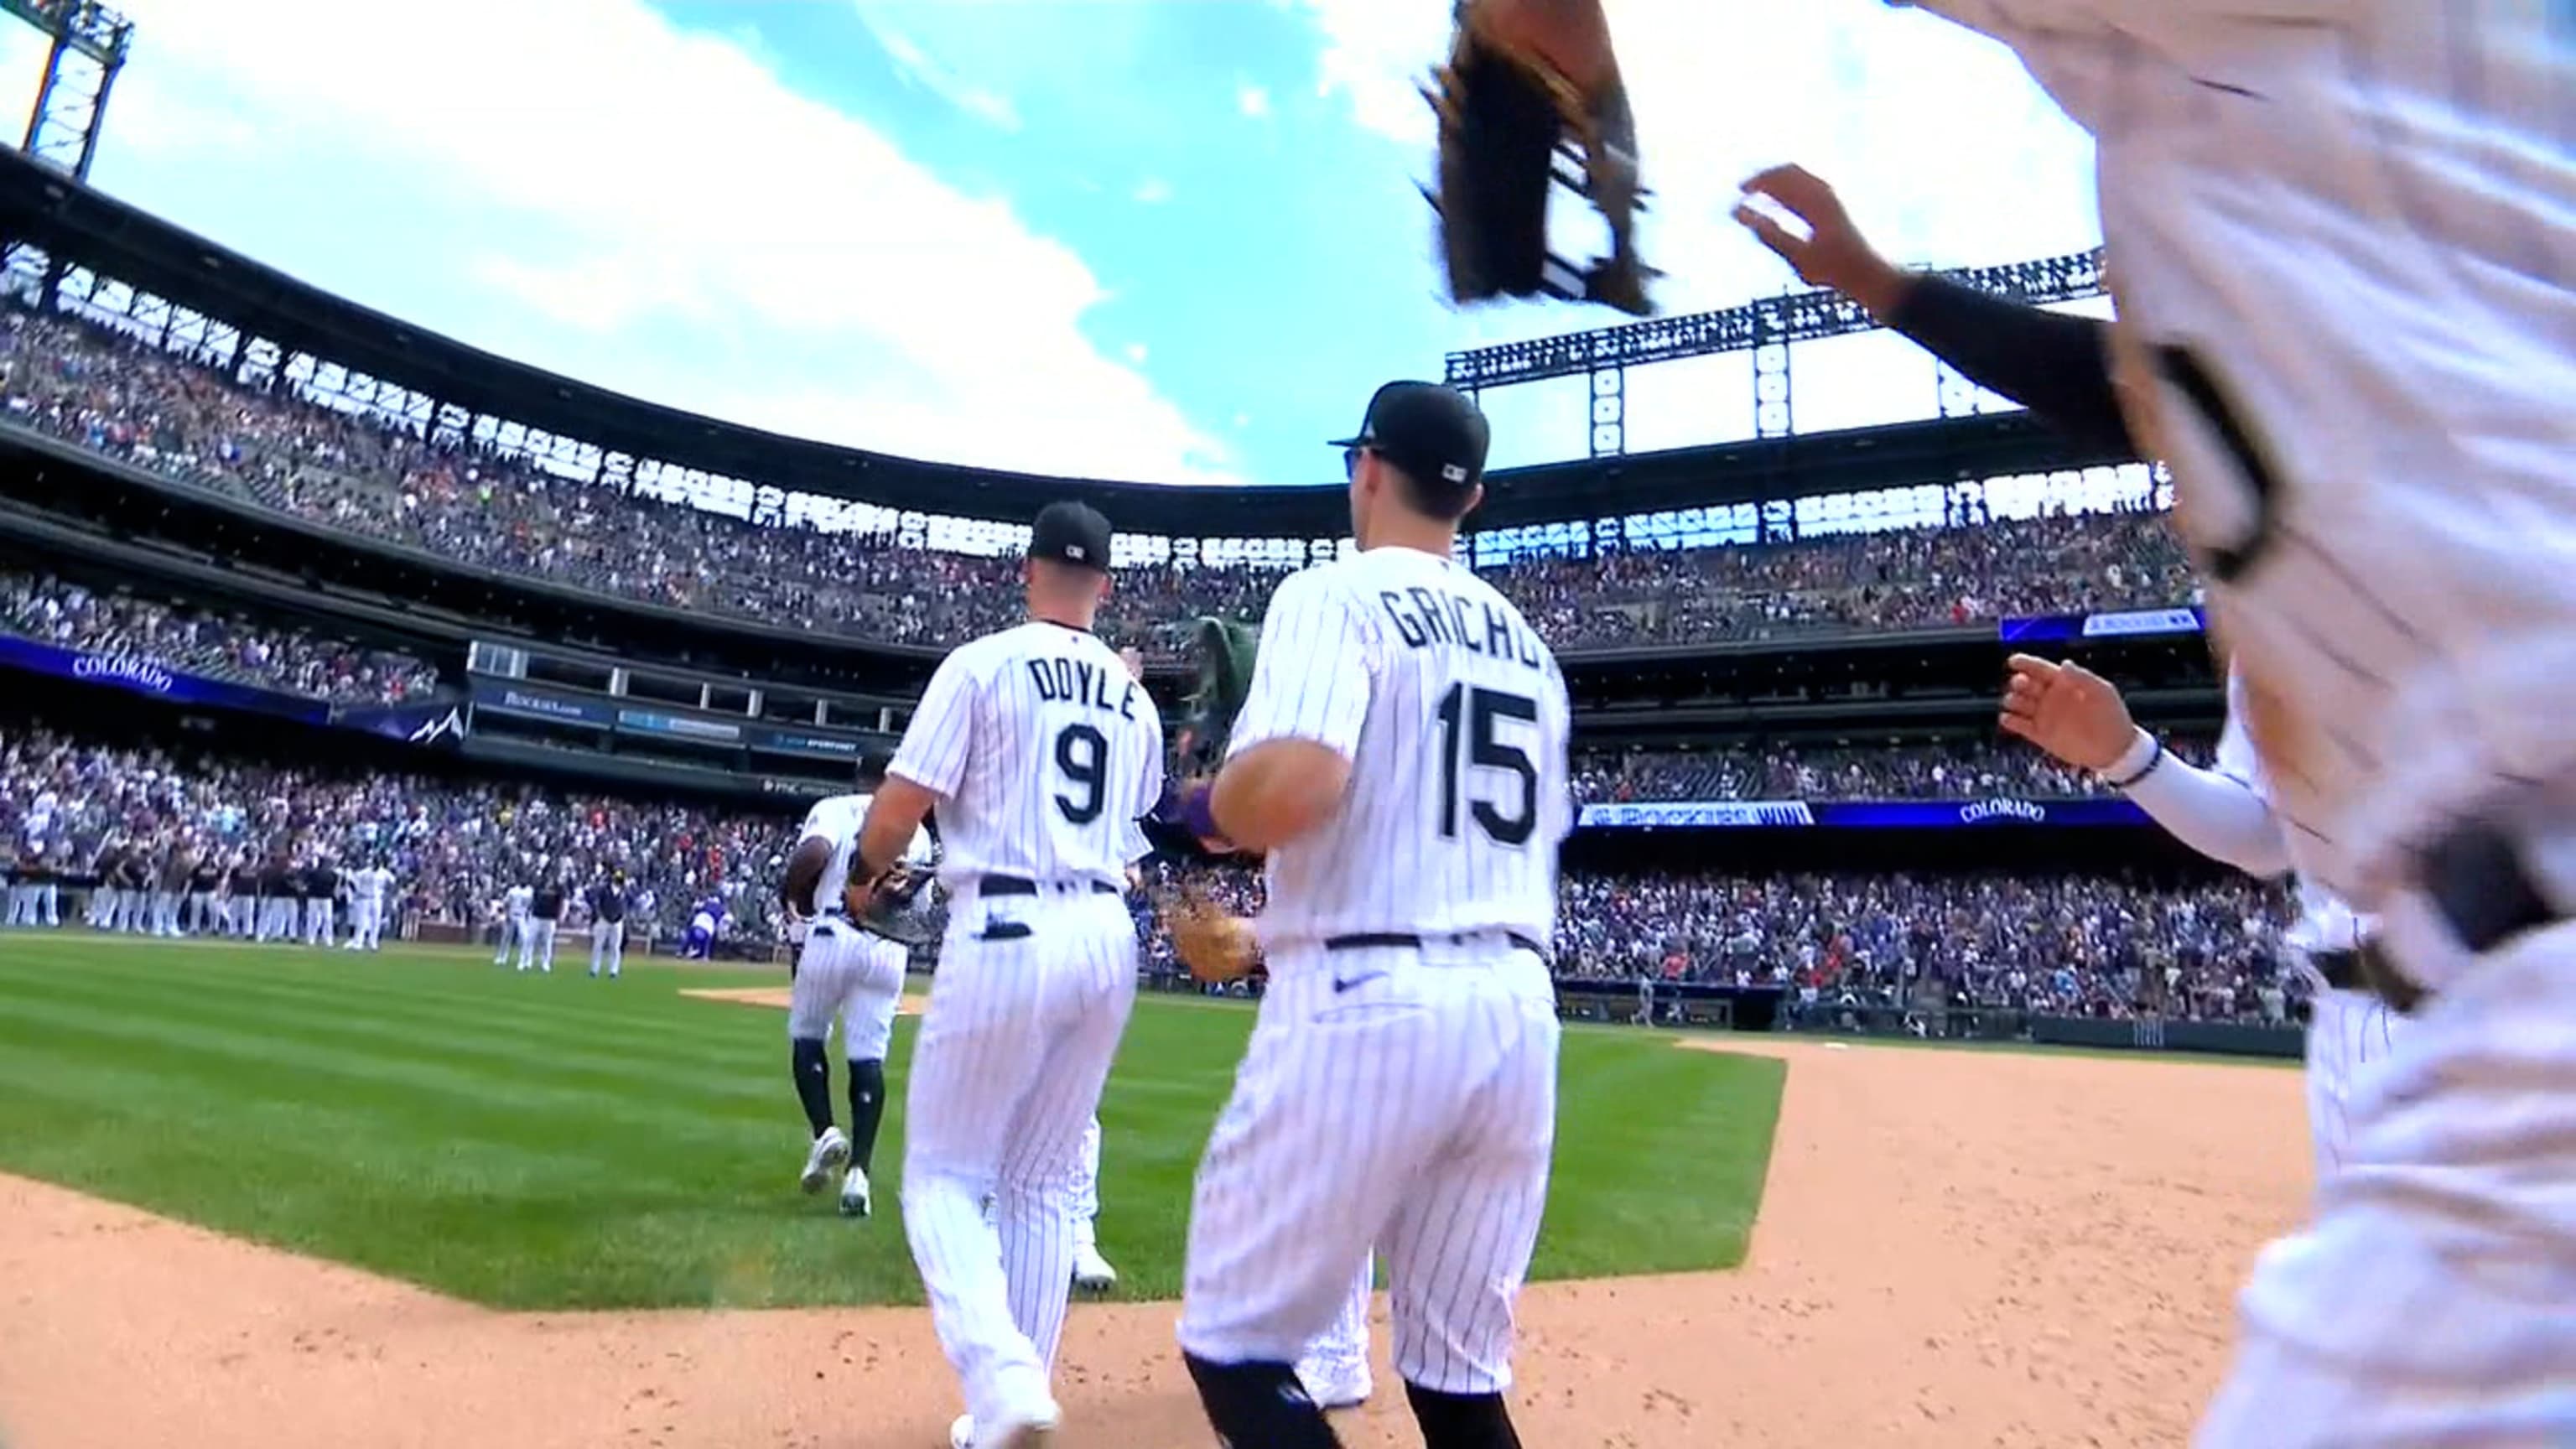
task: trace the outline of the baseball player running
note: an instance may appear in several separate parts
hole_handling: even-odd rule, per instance
[[[2304,843],[2275,816],[2240,716],[2241,685],[2230,675],[2230,717],[2218,744],[2215,769],[2204,770],[2183,761],[2133,721],[2116,687],[2081,666],[2015,655],[2003,707],[2002,728],[2111,784],[2192,849],[2261,877],[2294,869]],[[2364,986],[2359,974],[2359,952],[2369,923],[2304,875],[2299,883],[2303,914],[2284,941],[2315,989],[2307,1049],[2306,1083],[2317,1180],[2321,1185],[2338,1171],[2348,1150],[2348,1103],[2363,1069],[2388,1057],[2406,1019]]]
[[[1256,927],[1270,977],[1251,1044],[1197,1174],[1179,1341],[1213,1427],[1227,1443],[1301,1449],[1338,1442],[1292,1365],[1351,1300],[1354,1270],[1376,1247],[1390,1270],[1394,1362],[1430,1449],[1487,1449],[1518,1444],[1505,1404],[1513,1310],[1540,1224],[1552,1149],[1559,1031],[1546,948],[1554,927],[1558,847],[1572,823],[1567,692],[1554,658],[1513,604],[1453,556],[1459,522],[1480,500],[1489,426],[1470,401],[1444,386],[1401,381],[1379,389],[1346,453],[1357,555],[1291,575],[1273,594],[1254,676],[1217,779],[1185,793],[1181,810],[1192,833],[1267,856],[1268,908]]]
[[[961,1381],[969,1412],[952,1427],[952,1443],[977,1449],[1025,1449],[1050,1437],[1060,1418],[1050,1377],[1070,1290],[1071,1186],[1082,1130],[1093,1115],[1136,990],[1137,937],[1122,891],[1130,828],[1161,795],[1163,735],[1156,704],[1090,627],[1108,584],[1112,539],[1108,522],[1087,506],[1058,502],[1034,520],[1026,569],[1029,622],[960,646],[935,671],[865,819],[856,865],[861,898],[902,855],[933,805],[939,810],[949,922],[907,1085],[903,1217],[944,1350]]]
[[[872,1209],[870,1174],[885,1101],[884,1066],[910,955],[907,945],[864,929],[846,903],[861,826],[872,795],[863,792],[833,796],[818,802],[806,817],[782,880],[781,901],[791,919],[806,921],[805,938],[793,968],[788,1028],[793,1081],[813,1134],[799,1186],[815,1194],[840,1173],[839,1209],[844,1216],[865,1217]],[[834,1019],[841,1021],[852,1129],[845,1135],[833,1119],[827,1046]],[[934,858],[928,830],[918,828],[900,863],[925,869]]]
[[[2576,664],[2576,471],[2568,467],[2567,405],[2576,381],[2576,160],[2564,99],[2576,90],[2576,34],[2566,5],[2480,0],[1915,0],[2010,46],[2100,147],[2096,175],[2120,321],[2112,336],[2131,427],[2174,470],[2177,526],[2200,563],[2277,819],[2303,846],[2306,878],[2376,915],[2381,938],[2361,954],[2381,995],[2415,1005],[2413,1031],[2351,1099],[2346,1168],[2322,1184],[2317,1222],[2264,1254],[2243,1297],[2245,1343],[2200,1437],[2210,1447],[2544,1442],[2569,1422],[2565,1370],[2576,1350],[2576,1086],[2576,730],[2568,727]],[[1571,44],[1578,34],[1552,13],[1537,21]],[[1517,0],[1528,13],[1599,7]]]

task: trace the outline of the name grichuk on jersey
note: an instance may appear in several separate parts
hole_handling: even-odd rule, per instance
[[[1230,738],[1230,755],[1275,738],[1305,739],[1329,746],[1351,760],[1351,782],[1340,810],[1319,830],[1269,853],[1268,906],[1257,927],[1270,949],[1356,934],[1508,931],[1549,943],[1557,911],[1558,847],[1575,820],[1568,759],[1570,709],[1559,665],[1515,605],[1473,572],[1450,559],[1409,549],[1380,548],[1299,572],[1280,583],[1265,618],[1253,683]]]
[[[1133,824],[1159,801],[1164,783],[1162,724],[1155,703],[1114,652],[1091,633],[1052,623],[1031,622],[976,639],[950,653],[930,680],[888,771],[939,795],[940,880],[952,892],[993,874],[1050,882],[1089,880],[1123,887]]]
[[[852,793],[822,799],[810,810],[799,833],[799,841],[821,837],[831,843],[832,854],[816,885],[813,905],[818,912],[837,912],[857,849],[860,831],[872,794]],[[932,863],[937,850],[927,827],[917,828],[913,841],[903,856],[903,863],[918,866]]]

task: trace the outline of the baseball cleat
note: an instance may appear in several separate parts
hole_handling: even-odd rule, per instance
[[[1115,1286],[1118,1276],[1114,1267],[1090,1244],[1078,1244],[1075,1249],[1072,1276],[1074,1286],[1088,1292],[1104,1292]]]
[[[1319,1409],[1329,1412],[1353,1409],[1363,1405],[1373,1392],[1372,1376],[1365,1362],[1331,1363],[1308,1360],[1297,1364],[1295,1371],[1301,1385]]]
[[[808,1195],[818,1193],[846,1164],[852,1151],[850,1142],[837,1126],[831,1126],[814,1140],[800,1177],[800,1189]]]
[[[1048,1449],[1060,1421],[1060,1411],[1053,1402],[1041,1400],[1038,1404],[1009,1412],[980,1436],[972,1414],[962,1414],[952,1422],[949,1436],[951,1449]]]
[[[839,1198],[839,1212],[846,1217],[866,1217],[870,1215],[872,1204],[870,1183],[863,1169],[854,1165],[849,1167],[844,1177]]]

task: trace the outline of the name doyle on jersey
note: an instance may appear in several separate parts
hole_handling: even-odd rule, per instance
[[[1023,662],[1041,699],[1047,702],[1070,702],[1117,714],[1124,719],[1133,720],[1140,691],[1135,681],[1120,669],[1114,670],[1093,662],[1061,657],[1030,658]]]
[[[1416,585],[1403,590],[1381,589],[1376,598],[1405,646],[1416,649],[1439,645],[1515,662],[1527,668],[1541,668],[1545,655],[1538,640],[1508,611],[1491,602]]]

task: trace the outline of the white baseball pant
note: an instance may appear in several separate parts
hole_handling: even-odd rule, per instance
[[[509,965],[514,944],[524,940],[526,923],[525,918],[505,916],[498,926],[496,932],[496,953],[493,964],[498,966]]]
[[[558,921],[533,917],[518,923],[518,970],[525,971],[534,968],[550,973],[558,925]]]
[[[186,934],[200,936],[218,933],[222,922],[222,915],[215,896],[209,892],[193,892],[188,895],[184,927]]]
[[[1545,960],[1498,937],[1334,951],[1307,945],[1275,951],[1251,1044],[1197,1174],[1179,1338],[1184,1351],[1208,1363],[1295,1362],[1349,1304],[1353,1265],[1380,1251],[1389,1265],[1393,1366],[1408,1383],[1450,1394],[1491,1394],[1509,1387],[1513,1312],[1541,1223],[1553,1144],[1560,1025]]]
[[[179,918],[180,894],[170,891],[154,891],[150,898],[150,934],[166,938],[179,936]]]
[[[1070,1290],[1073,1221],[1071,1191],[1083,1128],[1093,1117],[1135,994],[1137,937],[1118,892],[1043,886],[1037,895],[990,895],[971,885],[952,896],[949,923],[906,1086],[902,1214],[943,1349],[960,1379],[969,1414],[986,1421],[1047,1395]]]
[[[15,883],[9,888],[7,924],[13,927],[38,925],[40,888],[35,884]]]
[[[117,890],[111,898],[111,930],[131,934],[142,933],[147,927],[148,899],[144,891],[130,890]]]
[[[1069,1199],[1074,1225],[1074,1240],[1077,1247],[1096,1247],[1096,1220],[1099,1209],[1098,1187],[1101,1155],[1101,1130],[1096,1111],[1085,1127],[1077,1151],[1074,1175],[1069,1188]]]
[[[2472,959],[2420,901],[2407,897],[2381,915],[2380,938],[2433,995],[2412,1017],[2389,1057],[2359,1077],[2349,1103],[2349,1137],[2342,1165],[2320,1185],[2315,1222],[2265,1249],[2241,1298],[2242,1334],[2236,1361],[2195,1440],[2202,1449],[2384,1449],[2429,1445],[2532,1446],[2567,1444],[2576,1431],[2576,1147],[2576,920],[2527,931]]]
[[[1333,1321],[1296,1361],[1294,1368],[1300,1381],[1309,1386],[1347,1382],[1366,1373],[1368,1356],[1368,1317],[1374,1285],[1374,1255],[1363,1255],[1356,1274]]]
[[[352,899],[350,910],[350,934],[347,946],[354,950],[377,950],[379,946],[384,911],[382,900],[362,898]]]
[[[2338,1171],[2348,1156],[2351,1137],[2350,1106],[2358,1081],[2367,1070],[2388,1058],[2410,1020],[2369,992],[2354,990],[2321,989],[2315,994],[2306,1042],[2305,1087],[2316,1160],[2316,1181],[2321,1185]]]
[[[622,968],[622,952],[625,936],[624,922],[606,922],[594,920],[590,929],[590,976],[601,975],[604,961],[606,974],[612,978],[619,976]]]
[[[260,900],[257,939],[262,942],[289,939],[293,936],[296,925],[296,903],[290,898],[278,897],[274,898],[264,897]]]
[[[303,909],[302,938],[305,945],[331,946],[335,937],[334,902],[326,898],[305,900]]]
[[[840,1021],[846,1061],[881,1061],[887,1056],[892,1028],[904,986],[909,954],[907,946],[861,930],[846,920],[814,921],[800,954],[793,983],[787,1031],[790,1040],[828,1040],[835,1018]]]

